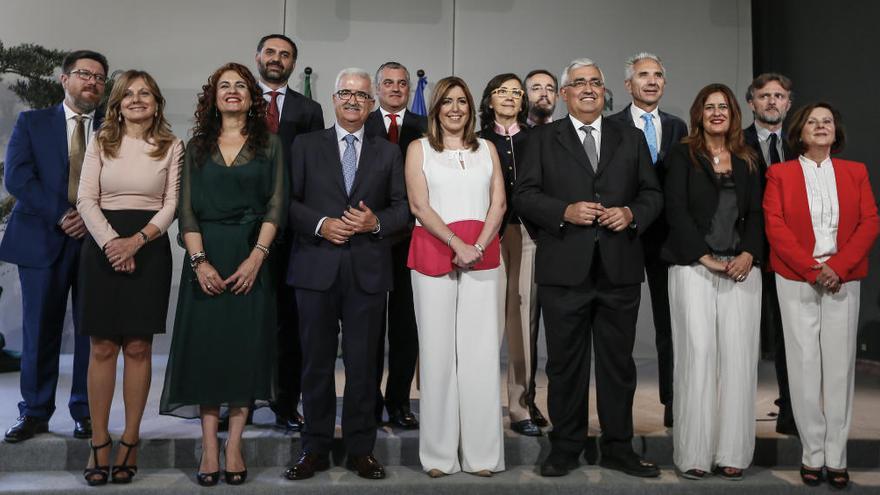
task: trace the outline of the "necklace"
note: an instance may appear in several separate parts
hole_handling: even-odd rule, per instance
[[[709,149],[713,156],[712,158],[713,162],[715,165],[719,165],[721,160],[721,156],[726,150],[726,149],[722,147],[717,152],[714,150]]]

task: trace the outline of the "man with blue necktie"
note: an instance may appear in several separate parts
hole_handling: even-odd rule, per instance
[[[632,103],[607,119],[639,128],[644,133],[659,182],[662,187],[665,177],[663,159],[670,147],[687,135],[687,127],[683,119],[659,110],[659,104],[664,92],[666,71],[659,57],[651,53],[643,52],[630,57],[625,63],[625,85],[632,98]],[[658,360],[658,377],[660,401],[665,406],[663,426],[672,427],[672,414],[673,391],[672,380],[673,362],[670,314],[667,287],[667,275],[668,265],[660,259],[660,247],[667,236],[668,226],[665,217],[662,213],[642,236],[645,253],[645,267],[650,292]]]
[[[93,51],[81,50],[69,53],[62,63],[61,83],[65,94],[63,103],[47,109],[22,112],[15,125],[7,147],[4,181],[8,190],[16,202],[0,247],[0,260],[18,265],[23,305],[23,342],[20,385],[23,400],[18,404],[20,417],[5,433],[5,442],[18,443],[48,430],[48,423],[55,409],[55,396],[59,370],[59,359],[68,295],[72,289],[73,320],[76,329],[79,307],[76,287],[80,250],[86,228],[75,207],[80,173],[87,143],[100,124],[101,116],[96,110],[103,94],[109,65],[104,56]],[[75,335],[72,386],[69,404],[76,438],[91,438],[91,429],[86,380],[90,349],[88,336]]]

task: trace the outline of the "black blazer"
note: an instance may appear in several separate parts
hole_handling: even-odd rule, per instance
[[[529,129],[526,125],[521,125],[518,133],[511,137],[497,134],[492,127],[485,128],[478,133],[479,136],[493,143],[498,154],[504,181],[506,197],[512,198],[517,176],[517,163],[524,158]],[[505,229],[509,223],[520,224],[520,220],[512,207],[508,207],[501,223],[499,235],[503,236]]]
[[[278,133],[285,156],[285,163],[289,166],[289,159],[291,146],[295,138],[299,135],[320,130],[325,128],[322,109],[319,103],[310,99],[288,87],[281,112]]]
[[[403,157],[405,158],[408,147],[411,142],[423,136],[427,130],[427,118],[407,110],[404,114],[404,118],[400,124],[399,133],[399,146]],[[378,108],[375,111],[371,112],[365,124],[365,135],[372,137],[380,137],[387,140],[388,138],[381,112]]]
[[[661,212],[663,203],[662,192],[652,165],[647,145],[642,133],[637,129],[603,118],[598,172],[594,172],[569,117],[531,129],[524,157],[521,161],[513,200],[516,211],[537,240],[536,283],[546,285],[572,286],[582,283],[589,274],[595,247],[599,248],[605,272],[612,283],[620,285],[641,283],[644,278],[643,250],[639,237]],[[582,226],[567,224],[563,218],[567,205],[579,201],[599,202],[607,207],[628,206],[633,214],[636,227],[614,232],[598,225]]]
[[[410,217],[404,181],[403,161],[398,147],[385,140],[365,136],[350,197],[346,194],[335,128],[331,128],[300,136],[294,142],[291,152],[291,201],[289,209],[289,224],[294,236],[286,282],[293,287],[315,290],[327,290],[336,279],[342,250],[350,250],[354,277],[359,287],[368,294],[392,290],[392,271],[390,242],[386,237],[405,228]],[[362,200],[378,217],[381,229],[378,234],[356,234],[344,246],[338,246],[314,234],[316,227],[322,217],[338,218],[349,205],[357,205]]]
[[[660,116],[662,139],[658,153],[658,159],[654,166],[660,185],[664,184],[667,169],[665,165],[664,160],[672,146],[680,142],[687,134],[687,124],[677,116],[658,110]],[[662,245],[666,238],[669,229],[665,216],[661,214],[645,233],[642,237],[645,248],[646,257],[653,259],[659,259]],[[628,104],[623,110],[607,117],[610,119],[637,129],[632,119],[631,104]]]
[[[678,144],[672,148],[666,160],[667,172],[665,185],[666,215],[670,228],[669,234],[661,252],[662,259],[672,264],[687,265],[697,262],[701,256],[712,253],[704,238],[709,231],[717,208],[719,191],[712,166],[707,158],[699,156],[696,166],[691,160],[687,144]],[[732,165],[739,215],[736,226],[740,239],[740,250],[752,254],[755,264],[760,264],[764,254],[762,196],[761,174],[757,171],[749,172],[747,162],[732,155]]]
[[[753,148],[757,155],[759,168],[760,168],[762,179],[764,178],[768,166],[766,162],[760,145],[756,127],[753,122],[751,125],[743,130],[743,135],[747,144]],[[785,137],[786,132],[785,132],[784,128],[781,134],[783,135],[782,144],[783,152],[784,156],[780,157],[783,161],[796,158],[791,150]]]

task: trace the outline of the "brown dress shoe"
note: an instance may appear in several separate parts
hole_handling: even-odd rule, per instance
[[[349,455],[347,461],[347,467],[350,469],[355,470],[360,477],[368,479],[381,479],[385,478],[385,471],[383,466],[370,454],[363,456],[355,456]]]
[[[294,465],[287,469],[283,475],[290,480],[300,480],[313,477],[316,472],[329,469],[329,455],[306,452],[304,451]]]

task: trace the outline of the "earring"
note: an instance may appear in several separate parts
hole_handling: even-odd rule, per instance
[[[118,121],[121,122],[123,121],[123,117],[121,113],[118,116]]]
[[[253,112],[253,107],[251,107],[248,112],[248,117],[253,117],[254,113]]]

